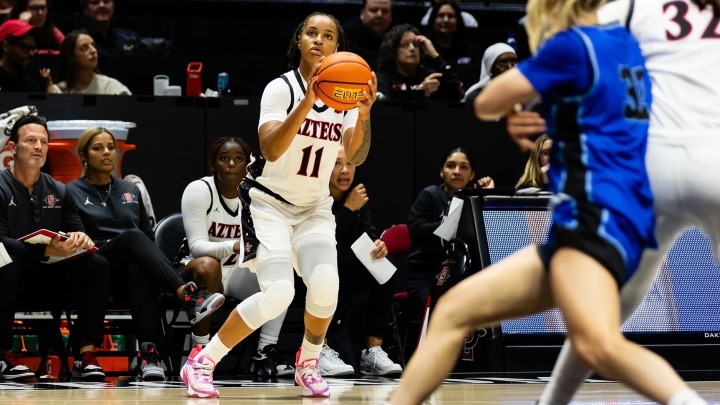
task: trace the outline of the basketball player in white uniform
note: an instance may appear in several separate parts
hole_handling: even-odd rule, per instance
[[[653,107],[651,113],[646,164],[654,197],[658,250],[645,250],[639,268],[621,291],[622,319],[627,320],[641,303],[651,284],[656,271],[677,236],[685,229],[696,226],[712,238],[716,257],[720,257],[720,186],[716,175],[720,170],[717,153],[720,149],[720,76],[716,75],[720,62],[720,0],[618,0],[604,6],[597,14],[601,23],[621,21],[639,42],[652,83]],[[546,387],[539,401],[540,405],[569,403],[578,388],[592,372],[577,358],[567,339],[553,371],[551,382]],[[508,119],[508,131],[520,142],[529,136],[545,132],[545,123],[536,113],[520,112]],[[678,398],[692,404],[703,400],[695,398]]]
[[[205,271],[208,276],[221,274],[221,291],[226,295],[242,300],[260,291],[256,275],[247,268],[238,266],[238,259],[242,259],[242,228],[240,218],[240,201],[236,191],[240,181],[245,175],[250,150],[246,143],[239,138],[224,137],[219,139],[212,145],[209,160],[213,175],[191,182],[186,188],[182,197],[182,217],[191,256],[182,261],[186,264],[184,273],[195,273]],[[261,329],[257,352],[253,357],[250,373],[261,377],[270,376],[285,376],[294,374],[294,367],[276,355],[276,346],[286,311],[277,317],[264,324]],[[193,346],[198,345],[205,346],[209,341],[207,321],[200,335],[192,334]],[[225,194],[218,189],[219,183]]]
[[[297,352],[295,381],[303,388],[303,396],[328,397],[330,389],[316,368],[324,337],[337,305],[338,283],[334,217],[331,210],[333,200],[329,193],[329,180],[340,146],[355,165],[363,163],[368,153],[370,142],[370,109],[376,97],[376,78],[368,82],[370,89],[356,108],[346,112],[334,111],[323,104],[314,92],[315,73],[323,56],[347,49],[345,34],[337,20],[329,15],[314,12],[299,25],[291,40],[288,53],[292,70],[269,84],[262,95],[259,137],[261,153],[248,167],[248,174],[239,189],[241,199],[245,261],[251,261],[262,291],[243,301],[204,349],[192,351],[181,372],[189,396],[214,397],[219,395],[212,382],[212,370],[231,348],[255,330],[287,309],[294,296],[294,267],[307,286],[304,336],[301,349]]]

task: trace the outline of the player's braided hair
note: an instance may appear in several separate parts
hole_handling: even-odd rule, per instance
[[[315,16],[324,16],[330,18],[336,26],[337,32],[338,47],[337,51],[345,51],[349,50],[349,45],[346,33],[338,20],[332,15],[320,12],[314,12],[306,17],[304,21],[299,24],[295,30],[293,35],[290,41],[287,53],[288,62],[287,69],[295,69],[299,67],[301,57],[298,46],[300,37],[305,27],[310,19]]]

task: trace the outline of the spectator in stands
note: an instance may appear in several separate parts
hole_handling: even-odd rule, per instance
[[[430,99],[450,101],[459,101],[464,95],[463,87],[452,67],[444,61],[428,38],[420,34],[419,30],[410,24],[396,26],[389,30],[383,39],[379,54],[378,91],[378,97],[393,99]],[[423,55],[428,67],[423,65]]]
[[[92,37],[83,31],[72,31],[66,38],[61,47],[59,68],[56,77],[57,84],[52,84],[49,71],[43,71],[42,75],[46,80],[47,89],[49,93],[96,94],[107,95],[131,95],[130,90],[116,79],[100,74],[97,68],[98,62],[98,54]]]
[[[548,187],[548,179],[547,172],[549,168],[550,152],[552,145],[552,140],[545,134],[538,137],[527,161],[524,173],[519,180],[516,186],[518,190],[529,188],[536,188],[543,191],[547,191]]]
[[[348,37],[351,52],[358,54],[366,60],[372,68],[376,68],[378,53],[383,37],[392,25],[392,0],[363,0],[363,6],[358,17],[355,17],[345,22],[343,26]]]
[[[480,26],[474,16],[467,12],[463,11],[459,14],[461,15],[464,26],[470,28],[476,28]],[[432,6],[426,13],[421,20],[420,24],[423,26],[428,26],[431,20]],[[436,4],[443,0],[433,0],[433,3]],[[456,4],[460,4],[460,0],[453,0]]]
[[[432,23],[428,29],[430,38],[435,48],[444,60],[454,65],[479,64],[481,57],[479,50],[472,44],[465,40],[465,27],[462,19],[457,17],[460,15],[460,9],[456,2],[449,0],[439,0],[433,7],[430,16]]]
[[[0,27],[0,44],[2,48],[2,55],[0,59],[0,92],[43,92],[39,79],[28,74],[27,69],[37,50],[36,41],[39,29],[22,20],[13,19],[5,21]]]
[[[444,154],[440,169],[440,178],[444,180],[442,184],[429,186],[421,190],[410,210],[407,223],[412,243],[412,249],[407,259],[408,267],[408,274],[406,280],[409,295],[414,299],[419,309],[424,309],[429,293],[430,285],[441,265],[444,258],[444,250],[443,241],[432,233],[441,225],[455,191],[466,188],[471,184],[475,188],[494,188],[494,180],[489,177],[482,177],[475,183],[471,182],[475,175],[472,154],[466,149],[462,147],[456,147]]]
[[[96,44],[96,48],[101,61],[111,56],[124,55],[136,55],[142,36],[130,30],[117,28],[114,27],[112,21],[115,9],[115,5],[114,0],[81,0],[81,4],[86,20],[86,28],[88,33],[94,40]]]
[[[348,327],[342,320],[354,295],[370,291],[369,301],[366,310],[367,348],[362,351],[360,361],[360,371],[365,374],[374,375],[398,374],[402,372],[401,366],[393,362],[382,348],[383,336],[389,321],[393,295],[393,277],[381,286],[359,260],[350,247],[364,232],[374,241],[376,247],[369,255],[374,259],[380,259],[387,256],[386,244],[379,238],[371,221],[366,188],[363,184],[354,185],[355,166],[346,158],[344,150],[340,148],[329,183],[330,193],[334,200],[332,211],[335,217],[338,258],[339,292],[339,303],[331,324],[344,329]],[[346,365],[326,343],[320,355],[319,365],[322,375],[328,376],[354,373],[352,366]]]
[[[468,101],[472,102],[487,84],[492,79],[509,70],[518,64],[518,58],[515,50],[510,46],[504,43],[497,43],[487,48],[483,55],[480,78],[479,82],[474,84],[467,90],[466,95],[463,101]]]
[[[0,0],[0,24],[8,20],[14,4],[15,4],[15,0]]]
[[[237,191],[241,181],[245,177],[251,149],[242,139],[235,137],[223,137],[214,142],[209,151],[208,165],[211,175],[191,182],[186,188],[182,196],[181,208],[190,256],[184,259],[183,277],[187,280],[204,277],[203,283],[212,291],[223,291],[225,295],[241,300],[246,299],[261,290],[256,274],[245,267],[239,267],[237,261],[242,252],[240,198]],[[257,350],[253,355],[249,373],[258,378],[294,376],[295,366],[278,355],[277,345],[286,310],[261,326]],[[210,319],[197,325],[192,335],[193,345],[206,346],[209,341]]]
[[[127,296],[135,329],[135,335],[141,344],[138,356],[138,376],[146,380],[163,379],[164,373],[155,343],[161,342],[160,313],[156,303],[160,291],[171,293],[184,303],[190,320],[198,321],[208,316],[224,302],[223,294],[213,294],[191,282],[185,283],[165,255],[154,243],[154,234],[146,213],[140,192],[134,184],[113,176],[117,158],[115,137],[109,129],[93,127],[84,131],[78,140],[77,150],[84,167],[84,176],[68,184],[67,189],[78,206],[80,217],[88,235],[99,249],[98,253],[109,261],[114,296]]]
[[[36,46],[38,50],[49,50],[58,51],[64,39],[64,35],[52,22],[50,18],[51,15],[50,0],[18,0],[10,13],[10,18],[24,20],[40,29]]]
[[[35,377],[25,365],[21,356],[11,353],[13,335],[12,330],[17,297],[37,297],[37,299],[54,301],[74,297],[79,301],[79,315],[72,331],[80,336],[73,336],[75,359],[73,366],[73,378],[87,380],[104,380],[105,374],[97,362],[94,352],[96,345],[102,341],[110,278],[109,261],[96,253],[87,254],[70,261],[62,260],[94,247],[93,241],[85,234],[76,203],[64,185],[41,171],[47,157],[49,137],[44,117],[29,115],[19,119],[12,128],[8,142],[15,166],[0,172],[0,240],[11,261],[0,269],[0,281],[3,291],[0,301],[0,379],[11,380]],[[47,244],[31,244],[19,238],[42,229],[66,232],[65,240],[58,235]],[[61,260],[50,265],[43,263],[50,258]]]

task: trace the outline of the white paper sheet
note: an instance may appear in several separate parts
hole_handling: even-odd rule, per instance
[[[370,254],[375,248],[375,244],[367,234],[368,233],[364,233],[352,244],[351,248],[355,255],[377,281],[382,285],[390,279],[396,270],[396,267],[386,258],[375,260],[372,259]]]
[[[443,220],[442,224],[432,233],[435,235],[445,240],[450,241],[456,237],[458,226],[460,219],[464,202],[463,200],[455,197],[453,197],[449,208],[448,215]]]
[[[0,243],[0,267],[2,267],[6,265],[11,263],[12,261],[7,251],[2,243]]]

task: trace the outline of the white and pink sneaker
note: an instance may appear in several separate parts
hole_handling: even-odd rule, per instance
[[[215,363],[207,357],[199,355],[203,346],[197,345],[191,352],[185,364],[181,369],[180,373],[182,380],[187,385],[187,396],[193,398],[212,398],[219,397],[219,393],[215,388],[213,384],[213,372],[215,367]]]
[[[302,349],[300,349],[296,355],[296,365],[295,380],[298,385],[303,388],[303,397],[330,397],[330,391],[328,385],[324,380],[320,373],[318,366],[319,359],[307,359],[301,364],[299,363],[300,353]]]

